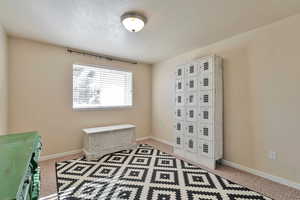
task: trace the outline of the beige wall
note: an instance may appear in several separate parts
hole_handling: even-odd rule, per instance
[[[9,132],[20,132],[34,130],[39,130],[44,145],[43,150],[43,155],[46,155],[69,151],[82,148],[82,137],[81,128],[124,123],[131,123],[137,126],[136,133],[138,138],[148,136],[151,132],[151,66],[144,64],[140,64],[134,65],[103,60],[92,57],[73,54],[68,54],[64,48],[36,42],[10,37],[8,41],[9,69]],[[133,108],[123,109],[88,111],[72,111],[72,63],[100,65],[103,64],[122,67],[133,72],[134,84],[134,104]]]
[[[5,32],[2,26],[0,24],[0,135],[3,134],[5,134],[7,131],[7,100],[8,96],[7,89],[7,37]]]
[[[300,14],[267,26],[217,43],[209,46],[191,51],[154,65],[152,75],[152,98],[153,102],[152,119],[152,134],[156,137],[173,142],[172,130],[173,110],[173,77],[176,65],[184,63],[199,57],[214,53],[224,58],[224,155],[225,159],[245,166],[295,181],[300,183],[300,158],[299,154],[300,128],[300,59]],[[269,160],[267,156],[269,150],[277,151],[277,160]]]
[[[44,155],[59,153],[81,148],[82,144],[81,128],[122,123],[132,123],[137,125],[137,137],[149,136],[152,122],[152,136],[173,142],[172,132],[173,104],[173,73],[177,65],[205,55],[214,53],[224,58],[224,151],[225,159],[255,169],[300,182],[300,157],[295,153],[299,152],[300,97],[299,88],[300,80],[300,39],[300,15],[298,15],[259,29],[222,41],[204,48],[194,50],[154,65],[153,71],[149,65],[143,64],[133,65],[121,63],[116,63],[85,56],[67,54],[64,48],[56,46],[15,38],[9,38],[8,42],[9,68],[9,106],[8,127],[10,132],[20,132],[34,130],[38,130],[42,136],[44,145]],[[131,109],[124,109],[89,111],[72,111],[72,67],[73,63],[91,64],[98,65],[104,64],[121,66],[134,72],[134,83],[135,91],[134,100],[135,106]],[[267,154],[269,150],[276,151],[278,158],[274,162],[268,159]],[[1,44],[6,44],[0,38],[0,58],[3,53]],[[0,71],[4,69],[0,63]]]

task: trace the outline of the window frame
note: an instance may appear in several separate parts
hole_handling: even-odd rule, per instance
[[[122,67],[116,66],[112,66],[105,64],[101,65],[78,63],[73,63],[71,68],[72,74],[71,82],[72,80],[72,90],[71,88],[72,93],[71,97],[72,101],[71,106],[72,104],[72,109],[75,111],[86,111],[105,110],[124,109],[128,109],[133,107],[134,105],[134,75],[133,71],[126,69],[125,69]],[[129,72],[132,74],[131,83],[132,86],[131,91],[131,105],[117,106],[94,106],[88,107],[74,108],[73,95],[73,87],[74,89],[73,80],[73,69],[75,65],[85,66],[89,67],[100,68],[104,69],[121,71],[125,72]]]

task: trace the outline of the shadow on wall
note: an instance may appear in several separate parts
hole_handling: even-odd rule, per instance
[[[254,137],[252,128],[251,99],[250,80],[251,72],[250,74],[251,67],[248,58],[248,48],[234,48],[223,52],[219,52],[218,55],[221,55],[223,59],[223,68],[224,112],[224,159],[229,160],[237,160],[241,161],[249,166],[253,167],[254,157],[253,159],[254,152],[253,147],[254,143],[253,139]],[[244,149],[240,152],[237,152],[236,149]]]

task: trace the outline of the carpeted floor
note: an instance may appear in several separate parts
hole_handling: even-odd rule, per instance
[[[285,186],[254,175],[226,166],[221,165],[215,170],[208,170],[215,174],[219,175],[244,186],[277,200],[300,200],[300,191],[290,187]],[[46,200],[57,200],[56,189],[55,163],[67,160],[75,159],[81,156],[81,154],[77,154],[73,155],[44,161],[40,162],[41,172],[41,199]],[[159,149],[172,155],[172,146],[162,143],[155,140],[149,139],[139,142],[142,143],[146,143],[151,145],[158,149]],[[181,159],[183,158],[177,157]]]
[[[180,200],[184,199],[191,200],[197,200],[201,199],[210,200],[270,200],[272,199],[247,188],[202,169],[152,147],[146,144],[140,144],[136,149],[117,152],[112,154],[108,154],[97,160],[88,161],[83,157],[73,160],[58,162],[56,166],[58,192],[60,200],[70,199],[91,200],[89,199],[122,200],[138,200],[142,199],[157,200]]]

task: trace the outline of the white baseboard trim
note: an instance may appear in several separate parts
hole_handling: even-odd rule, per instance
[[[147,137],[141,137],[136,139],[136,141],[140,141],[148,139],[150,139],[150,136],[145,136]]]
[[[65,152],[54,154],[43,156],[40,157],[39,161],[43,161],[53,159],[62,157],[71,155],[79,153],[83,152],[82,151],[82,149],[76,149],[78,150],[74,150],[66,152]]]
[[[252,169],[242,165],[229,161],[223,159],[221,163],[227,166],[231,166],[230,167],[238,169],[242,171],[245,171],[251,174],[259,176],[272,181],[300,190],[300,184],[286,179],[284,178],[272,175],[258,170]]]
[[[54,154],[43,156],[40,157],[39,161],[43,161],[53,159],[62,157],[75,154],[83,152],[82,151],[82,149],[77,149],[79,150],[74,150],[66,152],[65,152]],[[139,141],[148,139],[152,138],[150,136],[146,136],[146,137],[137,138],[136,141]]]
[[[173,143],[163,139],[152,136],[150,136],[150,138],[159,142],[169,145],[173,147],[175,145]]]
[[[242,171],[245,171],[251,174],[256,175],[275,182],[294,188],[300,190],[300,183],[298,183],[288,180],[284,178],[272,175],[258,170],[252,169],[242,165],[229,161],[223,159],[221,164],[223,164],[230,167],[238,169]],[[43,161],[62,157],[79,153],[83,152],[82,151],[82,149],[76,149],[78,150],[73,150],[71,151],[54,154],[49,155],[45,156],[41,156],[40,160],[38,161]],[[147,136],[145,137],[137,138],[136,141],[139,141],[148,139],[152,139],[165,144],[172,146],[175,146],[172,142],[152,136]]]

